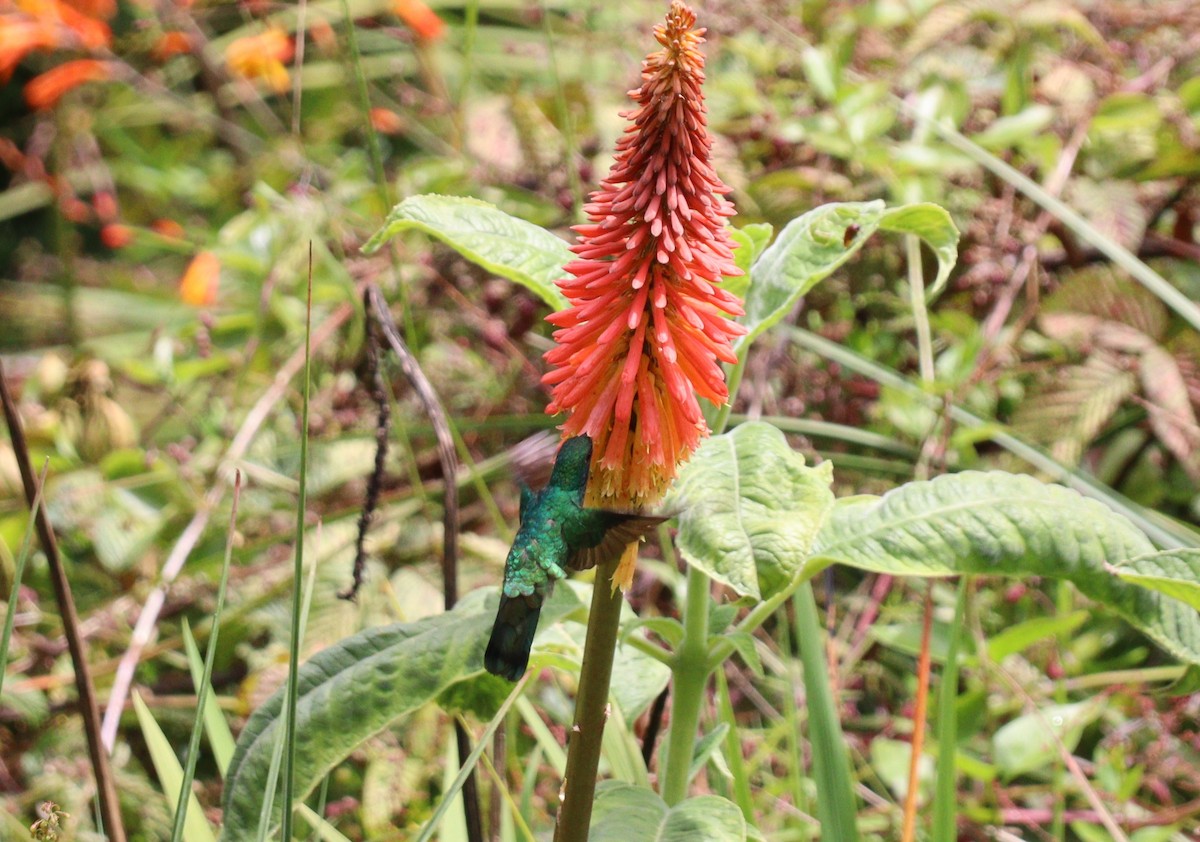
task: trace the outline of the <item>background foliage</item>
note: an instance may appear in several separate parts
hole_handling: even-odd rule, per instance
[[[432,433],[402,375],[388,370],[395,428],[381,508],[370,537],[369,585],[355,604],[335,599],[349,579],[356,519],[374,456],[373,408],[363,385],[362,283],[381,283],[419,360],[453,417],[463,467],[462,611],[497,583],[518,501],[510,470],[525,436],[553,426],[538,379],[549,334],[536,284],[553,279],[553,262],[524,287],[473,266],[410,226],[373,254],[360,249],[398,200],[423,192],[480,197],[512,215],[565,233],[607,162],[660,3],[436,4],[444,29],[423,28],[408,2],[70,3],[109,31],[56,22],[54,42],[17,57],[0,97],[0,341],[37,457],[52,460],[46,499],[64,550],[104,704],[136,642],[135,625],[165,578],[173,578],[133,676],[140,708],[126,702],[116,731],[115,768],[132,838],[167,839],[172,815],[145,712],[180,754],[195,716],[184,623],[204,645],[216,599],[235,467],[245,476],[213,683],[218,711],[238,730],[284,679],[299,455],[305,288],[312,248],[314,350],[306,549],[313,582],[301,658],[326,657],[350,634],[401,620],[438,626],[441,493]],[[1200,11],[1193,2],[876,2],[714,3],[697,9],[709,32],[709,118],[749,252],[763,248],[754,238],[825,202],[938,202],[963,232],[958,267],[929,306],[934,381],[922,385],[909,285],[915,267],[933,280],[937,261],[877,236],[759,340],[747,363],[732,420],[771,419],[812,464],[832,460],[836,494],[875,493],[930,474],[1000,468],[1100,489],[1160,545],[1200,546],[1200,265],[1195,223],[1200,207]],[[1200,696],[1157,691],[1184,672],[1163,648],[1047,570],[1045,579],[972,581],[955,710],[961,838],[1108,839],[1085,790],[1100,792],[1136,842],[1181,838],[1200,816]],[[867,838],[894,839],[907,786],[922,584],[837,567],[815,580]],[[697,791],[732,796],[768,839],[815,839],[815,804],[793,603],[786,604],[727,660],[704,710]],[[69,833],[91,828],[89,779],[61,629],[39,555],[20,583],[0,712],[0,836],[22,838],[46,798],[70,814]],[[328,772],[309,803],[348,839],[408,838],[433,812],[454,771],[451,731],[431,679],[405,713]],[[501,825],[506,840],[550,827],[573,680],[570,669],[543,671],[505,724],[507,750],[490,761],[506,780]],[[673,558],[643,563],[630,599],[651,634],[669,635],[683,581]],[[0,442],[0,581],[9,592],[27,520],[8,440]],[[199,758],[197,803],[215,819],[227,769],[214,725]],[[106,68],[49,103],[32,96],[29,83],[84,57]],[[640,736],[663,673],[629,670],[626,732]],[[952,585],[934,583],[933,661],[941,664],[954,637]],[[569,666],[578,651],[578,625],[562,624],[535,666]],[[630,784],[648,772],[619,750],[606,753],[608,773]],[[1047,720],[1083,769],[1081,781],[1043,741]],[[479,725],[504,693],[454,702]],[[251,44],[261,66],[238,61],[240,41],[275,31],[285,40]],[[732,588],[714,610],[714,629],[737,616]],[[1171,561],[1158,558],[1122,575],[1155,577]],[[1,27],[29,13],[25,4],[0,4]],[[451,809],[441,838],[462,838]]]

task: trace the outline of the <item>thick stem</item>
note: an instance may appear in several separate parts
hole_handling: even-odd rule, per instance
[[[620,559],[598,566],[589,618],[573,725],[568,744],[568,753],[561,808],[559,812],[554,838],[555,842],[586,842],[594,798],[603,731],[607,715],[609,689],[623,597],[620,591],[609,586]],[[638,552],[635,544],[626,548],[626,553]]]
[[[706,684],[711,671],[708,650],[709,578],[696,567],[688,567],[684,633],[674,671],[674,683],[668,740],[660,782],[661,794],[668,805],[674,805],[686,797],[694,743]]]

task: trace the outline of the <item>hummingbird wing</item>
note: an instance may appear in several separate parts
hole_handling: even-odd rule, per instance
[[[660,524],[668,520],[669,516],[657,516],[622,513],[596,509],[587,509],[583,511],[586,518],[584,533],[597,536],[594,541],[582,540],[573,543],[574,552],[568,559],[568,567],[574,570],[585,570],[618,557],[627,545],[638,541]]]

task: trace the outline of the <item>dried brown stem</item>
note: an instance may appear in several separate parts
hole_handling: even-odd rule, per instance
[[[401,337],[379,289],[372,284],[366,287],[365,294],[373,318],[398,359],[402,369],[418,396],[434,429],[443,481],[443,580],[445,609],[449,610],[457,602],[457,543],[459,519],[458,487],[455,481],[458,467],[457,455],[448,418],[435,390]],[[483,842],[482,823],[476,777],[473,770],[464,781],[463,792],[468,838],[472,842]],[[455,728],[459,760],[464,762],[471,752],[469,736],[461,722],[455,721]]]
[[[913,727],[908,784],[904,807],[902,842],[914,842],[915,831],[919,792],[919,769],[924,740],[928,701],[931,664],[931,640],[933,605],[932,600],[932,583],[927,583],[924,605],[920,655],[918,660],[917,695],[913,717]]]
[[[99,710],[88,666],[86,649],[66,572],[46,512],[43,499],[36,512],[36,528],[46,557],[72,663],[92,768],[95,776],[100,817],[110,842],[125,842],[126,837],[119,807],[119,803],[108,755],[102,743]],[[20,418],[6,382],[2,363],[0,363],[0,395],[13,449],[21,475],[27,500],[31,506],[38,497],[38,488]]]

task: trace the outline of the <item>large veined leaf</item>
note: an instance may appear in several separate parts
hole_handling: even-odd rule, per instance
[[[1080,592],[1121,616],[1169,652],[1187,662],[1200,664],[1200,615],[1189,606],[1111,575],[1104,567],[1153,553],[1151,541],[1123,516],[1064,487],[1042,483],[1030,477],[999,472],[966,472],[908,484],[882,496],[849,498],[840,502],[822,527],[813,548],[813,566],[834,562],[893,575],[946,576],[964,574],[1053,577],[1071,581]]]
[[[818,207],[792,220],[752,266],[750,286],[745,298],[746,315],[741,319],[749,331],[739,342],[749,342],[783,318],[804,294],[848,260],[878,229],[916,235],[928,243],[938,258],[939,269],[934,286],[935,290],[943,284],[957,259],[958,232],[947,212],[937,205],[922,203],[887,209],[881,200],[869,202],[833,203]]]
[[[677,547],[689,563],[743,595],[763,599],[787,587],[804,566],[814,538],[833,505],[831,462],[814,468],[806,466],[802,455],[790,449],[782,432],[771,425],[754,421],[703,442],[679,477],[663,506],[666,510],[678,512]]]
[[[744,842],[748,836],[745,820],[735,803],[717,796],[701,796],[683,801],[669,808],[660,796],[649,789],[619,782],[607,781],[598,785],[589,834],[589,842],[694,842],[699,839],[708,842]]]
[[[297,733],[295,790],[299,798],[311,791],[323,776],[362,742],[413,709],[441,696],[469,697],[465,684],[480,685],[474,696],[483,695],[482,685],[495,683],[499,700],[509,685],[483,672],[482,653],[495,616],[497,597],[476,592],[463,599],[452,611],[413,622],[368,629],[318,653],[301,667],[298,677]],[[276,739],[282,737],[284,693],[283,687],[252,715],[239,739],[226,776],[224,840],[239,840],[254,837]],[[543,607],[541,622],[547,625],[582,607],[572,588],[559,588]],[[271,822],[278,821],[283,806],[276,800]]]
[[[437,238],[469,260],[487,270],[528,288],[555,310],[566,308],[566,300],[554,282],[566,276],[562,267],[575,258],[566,243],[549,231],[506,213],[486,202],[471,198],[429,194],[407,198],[394,207],[383,225],[362,248],[365,253],[372,253],[401,231],[415,229]]]
[[[1110,570],[1123,580],[1157,591],[1177,600],[1185,602],[1200,612],[1200,549],[1189,548],[1169,550],[1135,558],[1114,566]]]

